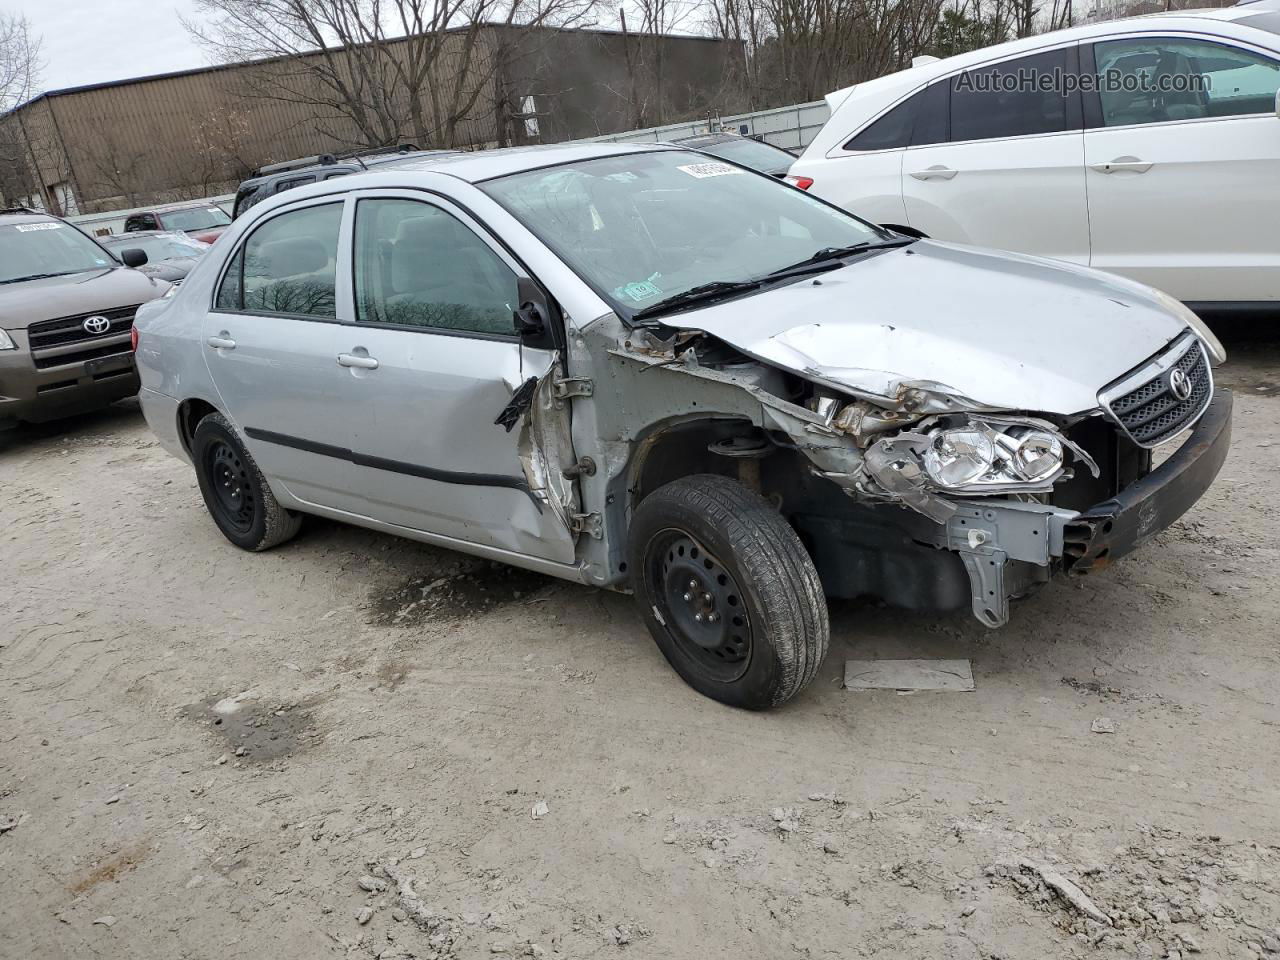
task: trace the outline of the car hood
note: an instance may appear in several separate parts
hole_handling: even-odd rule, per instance
[[[169,283],[151,278],[132,268],[112,267],[62,276],[0,285],[0,329],[26,329],[31,323],[139,304],[158,298],[168,289]]]
[[[918,387],[953,396],[979,407],[1070,415],[1098,407],[1097,391],[1155,354],[1188,327],[1158,292],[1126,280],[1057,261],[923,240],[876,254],[842,268],[752,296],[664,318],[665,324],[703,330],[756,358],[851,392],[894,401],[905,388]]]

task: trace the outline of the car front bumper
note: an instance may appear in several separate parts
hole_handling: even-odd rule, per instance
[[[1184,514],[1206,491],[1220,472],[1230,446],[1233,397],[1228,389],[1217,389],[1208,407],[1183,445],[1151,472],[1112,498],[1080,514],[1065,528],[1065,558],[1070,573],[1081,574],[1103,568],[1112,561],[1137,549]]]
[[[127,336],[120,343],[120,352],[88,361],[37,368],[25,346],[25,337],[16,330],[19,349],[0,352],[0,423],[19,421],[38,422],[56,419],[95,409],[138,393],[139,382]]]
[[[973,613],[983,623],[994,628],[1008,621],[1008,599],[1021,594],[1030,582],[1046,579],[1055,569],[1078,575],[1105,568],[1109,563],[1141,547],[1184,514],[1209,489],[1225,461],[1231,438],[1232,395],[1228,389],[1217,389],[1208,407],[1182,445],[1156,468],[1117,495],[1081,513],[1048,505],[1004,500],[954,501],[958,511],[946,524],[942,546],[959,554],[968,575]]]

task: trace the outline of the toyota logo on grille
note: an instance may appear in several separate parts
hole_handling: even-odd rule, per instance
[[[107,317],[96,315],[85,319],[82,324],[83,328],[87,333],[97,335],[104,333],[111,327],[111,321]]]
[[[1175,368],[1171,373],[1169,379],[1169,389],[1178,400],[1185,400],[1191,395],[1192,389],[1192,385],[1188,376],[1180,369]]]

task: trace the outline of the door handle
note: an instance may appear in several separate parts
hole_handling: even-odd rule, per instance
[[[236,347],[236,341],[230,338],[228,331],[222,331],[216,336],[209,336],[206,341],[209,346],[216,349],[229,350],[234,350]]]
[[[1154,164],[1132,156],[1122,156],[1108,162],[1091,164],[1091,169],[1101,173],[1108,174],[1119,172],[1146,173]]]
[[[936,179],[949,180],[955,177],[958,171],[941,165],[934,165],[923,170],[911,172],[911,176],[919,180],[925,180]]]
[[[338,364],[345,367],[365,369],[376,369],[380,366],[378,360],[372,357],[355,355],[346,353],[338,354],[337,360]]]

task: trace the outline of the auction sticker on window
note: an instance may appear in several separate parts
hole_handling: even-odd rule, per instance
[[[700,179],[742,173],[741,169],[726,163],[718,162],[706,162],[678,166],[677,169],[689,175]]]
[[[33,224],[16,224],[15,227],[20,232],[30,232],[44,230],[60,229],[65,225],[57,222],[42,222]]]

